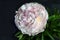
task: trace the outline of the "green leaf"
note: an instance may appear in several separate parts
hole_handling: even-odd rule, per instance
[[[53,15],[49,17],[49,20],[53,21],[60,18],[60,15]]]
[[[21,34],[18,36],[16,37],[20,39],[18,40],[21,40],[23,36],[23,34]]]
[[[46,31],[47,35],[52,39],[50,40],[56,40],[48,33],[50,32]]]
[[[40,38],[41,38],[39,34],[35,36],[36,40],[40,40]]]
[[[30,36],[28,40],[32,40],[33,38],[33,36]]]
[[[20,32],[18,32],[14,35],[16,36],[20,34]]]
[[[60,38],[60,33],[58,33],[59,38],[58,36],[59,40]]]
[[[60,30],[53,29],[53,31],[58,32],[60,33]]]

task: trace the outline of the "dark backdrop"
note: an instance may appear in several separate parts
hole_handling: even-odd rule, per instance
[[[51,9],[52,9],[56,8],[60,10],[60,1],[58,0],[49,0],[51,1],[47,0],[35,0],[31,1],[27,0],[18,0],[20,1],[16,0],[0,0],[0,40],[16,40],[18,39],[14,36],[15,34],[18,30],[15,25],[14,23],[14,19],[15,11],[23,4],[29,2],[37,2],[43,4],[47,9],[47,7]]]

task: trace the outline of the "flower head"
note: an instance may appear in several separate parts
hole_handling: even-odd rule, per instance
[[[32,35],[33,36],[38,34],[42,32],[43,32],[46,27],[46,25],[48,18],[48,13],[43,5],[42,5],[38,3],[27,3],[23,5],[18,9],[19,10],[15,12],[17,13],[15,16],[15,23],[19,30],[22,30],[20,31],[24,34],[28,34],[30,37]]]

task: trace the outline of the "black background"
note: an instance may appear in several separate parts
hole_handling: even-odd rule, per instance
[[[49,8],[52,9],[56,8],[60,10],[60,1],[58,0],[31,0],[33,1],[29,0],[31,1],[27,0],[0,0],[0,40],[16,40],[18,39],[14,36],[15,34],[18,30],[15,24],[14,23],[14,18],[15,12],[22,4],[30,2],[37,2],[43,4],[44,6]]]

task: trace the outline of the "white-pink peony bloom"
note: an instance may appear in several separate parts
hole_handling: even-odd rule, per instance
[[[22,30],[20,31],[24,34],[28,34],[30,37],[32,35],[33,36],[38,34],[42,32],[43,32],[46,27],[46,25],[48,18],[48,13],[43,5],[42,5],[38,3],[27,3],[23,5],[17,10],[19,11],[16,11],[15,19],[15,23],[19,30]]]

